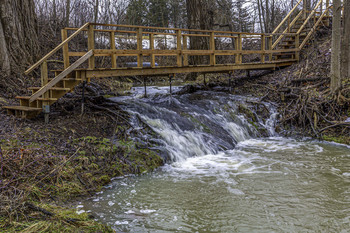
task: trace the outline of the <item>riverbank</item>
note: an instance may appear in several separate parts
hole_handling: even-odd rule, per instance
[[[49,124],[45,125],[42,117],[32,120],[21,120],[7,115],[4,111],[0,112],[1,172],[0,189],[0,232],[113,232],[111,228],[99,223],[94,220],[93,214],[77,214],[75,209],[66,208],[67,204],[74,200],[91,195],[101,190],[103,186],[109,183],[113,177],[129,174],[139,174],[153,170],[163,164],[163,159],[146,145],[132,141],[129,136],[138,134],[129,123],[129,115],[120,109],[118,105],[102,97],[88,96],[84,114],[80,113],[80,106],[81,100],[75,96],[68,96],[70,99],[63,99],[53,106]],[[0,102],[2,106],[12,100],[1,97]]]

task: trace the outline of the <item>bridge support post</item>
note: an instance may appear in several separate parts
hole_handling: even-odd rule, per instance
[[[146,78],[144,75],[143,79],[144,87],[144,98],[147,98],[147,87]]]
[[[172,95],[172,78],[176,75],[174,74],[170,74],[169,77],[169,83],[170,91],[170,95]]]
[[[95,44],[94,29],[94,25],[89,25],[88,30],[88,51],[93,50],[95,48]],[[93,56],[92,55],[89,59],[88,63],[89,65],[89,69],[93,70],[94,68],[95,70],[95,57]]]
[[[138,28],[137,31],[137,48],[138,52],[137,59],[137,67],[142,68],[143,66],[143,60],[142,51],[143,47],[142,40],[143,34],[143,30],[142,28]]]
[[[50,105],[43,105],[44,118],[45,124],[48,124],[49,122]]]
[[[114,52],[115,48],[116,50],[115,39],[115,34],[116,33],[112,32],[110,34],[110,40],[111,46],[110,46],[113,53],[112,52],[111,58],[112,68],[115,69],[117,68],[117,57],[115,53]]]
[[[82,96],[81,111],[81,115],[85,114],[84,113],[85,107],[85,87],[87,82],[86,81],[85,79],[82,84]]]
[[[204,87],[205,86],[207,86],[206,79],[206,73],[204,73],[203,80]]]

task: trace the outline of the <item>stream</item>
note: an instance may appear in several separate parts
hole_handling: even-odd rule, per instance
[[[285,138],[280,136],[274,131],[277,116],[275,107],[268,103],[261,103],[255,98],[243,96],[236,96],[221,92],[201,91],[190,94],[168,96],[168,87],[148,87],[148,98],[142,98],[143,88],[134,88],[133,95],[126,97],[115,97],[114,101],[122,103],[125,109],[133,115],[132,125],[136,128],[142,128],[140,120],[151,128],[156,134],[146,134],[137,139],[153,145],[166,158],[167,164],[156,171],[138,176],[116,177],[110,185],[93,197],[78,203],[77,213],[92,212],[100,221],[109,225],[118,232],[282,232],[349,232],[350,226],[350,148],[340,144],[320,142],[306,138],[302,139]],[[174,87],[174,92],[180,88]]]

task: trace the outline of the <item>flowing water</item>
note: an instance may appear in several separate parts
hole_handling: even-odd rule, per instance
[[[134,119],[134,127],[139,127],[138,118],[150,126],[159,136],[144,135],[142,140],[155,143],[155,149],[161,150],[167,157],[167,165],[152,173],[139,176],[117,177],[107,188],[94,197],[80,203],[77,207],[78,212],[93,212],[99,220],[110,225],[118,232],[345,232],[349,232],[350,226],[350,149],[345,146],[304,139],[300,140],[279,137],[273,130],[276,116],[273,106],[266,104],[258,104],[256,99],[216,92],[200,92],[171,97],[166,95],[167,88],[150,88],[149,92],[150,98],[142,99],[140,89],[136,89],[134,97],[117,98],[116,101],[123,102],[127,111],[139,116]]]

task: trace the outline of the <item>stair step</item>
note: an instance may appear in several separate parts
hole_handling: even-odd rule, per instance
[[[42,109],[40,108],[31,107],[23,106],[5,106],[1,107],[4,109],[17,110],[27,112],[31,112],[42,111]]]
[[[53,87],[48,90],[61,91],[69,91],[72,89],[68,88],[54,87]],[[28,90],[37,90],[41,89],[41,87],[29,87]]]
[[[68,78],[65,78],[61,80],[65,81],[82,81],[82,79]],[[50,81],[54,78],[50,78],[48,80]]]
[[[59,99],[55,98],[39,98],[36,100],[43,101],[56,101]],[[17,99],[28,100],[29,100],[31,96],[16,96],[15,98]]]

